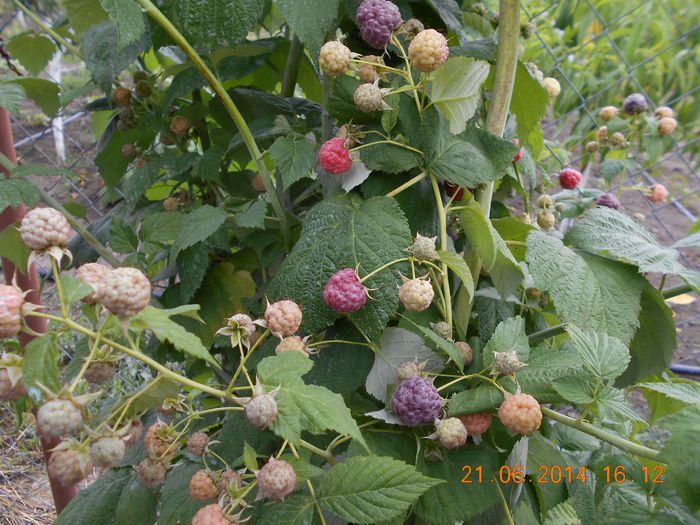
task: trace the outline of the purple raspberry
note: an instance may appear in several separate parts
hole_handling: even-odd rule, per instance
[[[620,203],[618,199],[614,194],[608,193],[602,193],[596,201],[597,205],[614,209],[618,209],[620,207]]]
[[[354,269],[350,268],[346,268],[335,273],[328,281],[323,292],[323,296],[326,303],[332,308],[338,312],[343,313],[350,313],[359,310],[366,304],[367,298],[367,292]]]
[[[623,104],[623,110],[626,114],[633,115],[641,113],[647,110],[647,103],[645,98],[642,94],[638,93],[633,93],[624,99]]]
[[[392,399],[392,410],[406,426],[415,427],[431,423],[438,417],[441,406],[441,399],[439,394],[432,382],[427,379],[420,377],[412,377],[401,382],[394,392]]]
[[[360,30],[362,38],[373,47],[379,49],[385,48],[390,41],[392,32],[402,21],[401,15],[397,6],[388,0],[364,0],[358,8],[356,17]]]

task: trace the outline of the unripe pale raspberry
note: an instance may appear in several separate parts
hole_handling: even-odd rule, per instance
[[[458,416],[470,436],[480,436],[487,431],[491,424],[492,420],[492,416],[490,412],[484,412],[460,416]]]
[[[358,65],[358,75],[362,83],[375,83],[380,77],[376,67],[370,64],[362,63]],[[369,62],[379,64],[384,64],[382,58],[374,55],[369,55],[362,57],[362,62]]]
[[[514,157],[512,160],[513,163],[516,163],[521,160],[524,155],[524,149],[520,148],[518,152]],[[517,146],[521,145],[518,139],[513,139],[511,142],[516,146]]]
[[[349,313],[354,312],[360,309],[366,304],[367,298],[367,292],[353,268],[346,268],[337,272],[329,279],[324,288],[323,295],[324,300],[331,308],[340,313]]]
[[[98,290],[97,296],[100,303],[120,318],[127,318],[138,314],[148,305],[151,295],[151,285],[146,275],[137,268],[122,267],[113,269],[106,273]]]
[[[76,272],[76,276],[79,280],[88,285],[94,290],[82,299],[85,302],[89,304],[95,304],[97,301],[97,291],[105,276],[110,270],[110,268],[104,265],[97,263],[86,263],[78,268]]]
[[[664,106],[660,106],[662,107],[659,107],[655,110],[654,115],[657,119],[661,119],[665,117],[674,117],[674,112],[670,107]]]
[[[114,361],[104,360],[98,360],[90,363],[83,376],[85,380],[94,385],[100,385],[109,381],[114,375],[115,369],[115,365]]]
[[[343,74],[349,67],[351,60],[351,52],[344,44],[338,41],[329,41],[322,46],[319,53],[319,63],[323,72],[331,76],[338,76]]]
[[[418,377],[422,377],[422,369],[419,363],[414,361],[410,361],[401,364],[397,370],[397,376],[400,381],[403,381],[407,379]]]
[[[401,302],[408,311],[413,311],[418,312],[426,310],[432,302],[434,295],[434,291],[430,280],[427,280],[418,278],[409,280],[402,284],[399,288],[399,298]]]
[[[219,479],[218,484],[219,491],[222,495],[227,493],[229,488],[233,485],[233,489],[236,490],[242,486],[242,479],[239,473],[235,471],[230,469],[225,469],[221,474]]]
[[[169,128],[172,133],[179,137],[181,137],[185,135],[191,126],[190,120],[186,117],[178,115],[178,116],[173,117],[169,124]]]
[[[668,191],[664,185],[660,184],[654,184],[649,188],[649,192],[647,196],[648,200],[654,203],[662,203],[667,199],[668,195]]]
[[[436,250],[436,237],[431,237],[423,236],[419,233],[418,233],[412,245],[407,250],[414,258],[420,261],[430,261],[439,259],[439,255]]]
[[[556,98],[559,94],[561,90],[560,84],[555,78],[549,77],[543,78],[543,85],[551,98]]]
[[[459,341],[454,343],[455,346],[458,350],[463,359],[465,367],[472,363],[473,357],[473,350],[469,344],[465,342]]]
[[[582,179],[582,175],[579,171],[572,168],[566,168],[560,171],[559,177],[559,181],[562,188],[571,190],[576,188]]]
[[[602,126],[596,130],[596,136],[599,142],[603,144],[607,142],[608,138],[608,127],[606,126]]]
[[[610,193],[604,193],[598,197],[596,201],[597,205],[614,209],[619,209],[620,205],[620,201],[618,199],[614,194]]]
[[[411,427],[421,426],[432,422],[438,417],[442,403],[440,396],[432,382],[427,379],[419,377],[413,377],[405,380],[401,382],[394,392],[391,403],[393,411],[404,425]]]
[[[658,131],[661,136],[667,136],[673,133],[677,127],[678,123],[676,119],[672,117],[662,117],[658,123]]]
[[[81,411],[72,401],[60,399],[55,399],[46,402],[39,408],[36,418],[38,431],[45,437],[53,437],[57,438],[78,431],[81,425],[83,420]]]
[[[144,486],[151,489],[158,489],[164,482],[167,470],[164,464],[160,461],[149,458],[146,458],[134,467],[138,481]]]
[[[527,435],[536,431],[541,424],[542,416],[540,405],[535,398],[527,394],[517,394],[515,395],[508,395],[499,408],[498,415],[499,419],[505,428],[511,432],[523,435]]]
[[[22,377],[14,381],[10,376],[10,374],[6,368],[0,368],[0,401],[13,401],[20,398],[26,394],[26,388]]]
[[[434,29],[426,29],[415,36],[409,45],[408,54],[411,65],[421,72],[431,72],[440,68],[447,59],[449,52],[447,41],[443,35]]]
[[[294,469],[290,464],[282,460],[278,460],[271,458],[257,473],[259,492],[256,499],[266,499],[278,501],[282,500],[294,490],[297,479]]]
[[[198,510],[191,520],[191,525],[234,525],[237,523],[229,519],[225,514],[221,506],[217,503],[213,503]]]
[[[543,194],[538,198],[537,202],[537,206],[544,209],[548,209],[550,207],[554,206],[554,200],[549,195],[545,194]]]
[[[150,96],[152,91],[149,83],[145,80],[139,80],[135,86],[134,91],[138,97],[142,98],[146,98]]]
[[[337,175],[349,171],[352,167],[353,162],[349,152],[345,145],[345,139],[337,137],[326,141],[321,147],[319,153],[319,160],[322,168],[328,173]]]
[[[18,290],[12,286],[0,284],[0,338],[6,338],[13,337],[19,334],[22,329],[22,317],[21,313],[24,300],[23,294]]]
[[[264,315],[267,325],[271,332],[279,337],[291,336],[298,331],[302,323],[303,317],[301,309],[294,301],[288,300],[283,300],[268,305]]]
[[[617,116],[618,109],[614,106],[604,106],[599,112],[599,118],[606,122],[611,120]]]
[[[123,86],[119,86],[114,88],[112,92],[112,100],[119,105],[124,107],[129,106],[131,97],[131,93],[129,89]]]
[[[306,344],[302,338],[298,336],[288,336],[283,339],[277,346],[275,349],[275,353],[279,355],[284,352],[289,351],[296,351],[300,352],[307,357],[310,355],[307,349]]]
[[[251,180],[251,187],[256,191],[262,193],[266,191],[266,189],[262,176],[258,173],[256,173]]]
[[[134,445],[139,442],[143,434],[143,426],[140,421],[136,420],[132,420],[129,424],[127,432],[124,437],[124,440],[127,447],[130,447]]]
[[[514,351],[510,351],[506,352],[494,352],[493,355],[494,358],[492,374],[510,375],[514,374],[519,370],[525,366],[519,359],[517,353]]]
[[[23,241],[30,249],[37,251],[42,251],[52,247],[58,247],[63,248],[67,246],[73,234],[73,230],[63,214],[57,210],[50,208],[35,208],[27,212],[21,223],[20,230],[20,234]]]
[[[436,437],[445,448],[450,449],[459,448],[465,444],[468,436],[467,431],[461,420],[455,417],[451,417],[437,422],[436,429]]]
[[[248,421],[253,425],[259,428],[267,428],[273,423],[277,416],[278,412],[277,404],[272,394],[260,394],[255,396],[245,405],[245,414]]]
[[[363,0],[358,9],[356,15],[357,23],[360,29],[361,35],[364,40],[373,47],[380,49],[384,48],[390,41],[392,32],[402,21],[401,15],[397,6],[388,0]]]
[[[614,148],[619,148],[619,149],[627,147],[628,143],[626,138],[624,134],[620,132],[615,132],[609,137],[610,145]]]
[[[49,476],[57,481],[65,487],[70,487],[85,479],[92,469],[92,465],[88,456],[70,448],[54,450],[51,454],[47,467]]]
[[[115,437],[103,437],[94,442],[90,447],[90,456],[95,466],[99,468],[109,468],[118,466],[124,458],[126,446],[122,439]]]
[[[642,94],[638,93],[633,93],[624,99],[623,104],[623,111],[629,115],[633,115],[641,113],[647,110],[647,103],[645,98]]]
[[[544,230],[548,230],[554,227],[556,220],[554,214],[548,211],[543,211],[537,214],[537,222],[540,227]]]
[[[431,323],[431,327],[434,332],[444,339],[451,341],[453,339],[452,328],[449,324],[443,321],[436,323]]]
[[[200,431],[192,434],[188,437],[187,444],[187,450],[192,454],[196,456],[201,456],[204,452],[210,441],[209,436],[205,433]]]
[[[194,500],[201,501],[211,500],[217,498],[219,494],[219,489],[217,485],[206,470],[199,470],[191,477],[189,484],[189,494]]]
[[[358,86],[353,95],[353,98],[356,106],[363,112],[373,112],[379,110],[382,106],[382,102],[383,102],[381,89],[376,84],[363,83]]]
[[[599,149],[599,145],[597,141],[590,141],[586,144],[585,148],[588,153],[594,153],[598,151]]]
[[[158,458],[164,455],[170,448],[172,441],[169,427],[164,423],[158,422],[151,425],[148,429],[144,438],[144,444],[146,452],[150,457]]]

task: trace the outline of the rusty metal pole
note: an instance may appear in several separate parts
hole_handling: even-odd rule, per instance
[[[14,275],[17,285],[24,291],[30,291],[25,298],[35,304],[41,304],[38,276],[34,265],[24,273],[6,258],[2,258],[2,266],[6,281],[9,285],[12,281]],[[0,150],[11,162],[16,163],[16,156],[9,112],[5,108],[0,108]],[[49,476],[49,480],[57,514],[61,512],[73,498],[77,492],[77,487],[64,487]],[[0,230],[10,227],[22,219],[26,211],[26,207],[22,205],[16,208],[7,208],[0,215]],[[38,334],[47,333],[48,323],[46,319],[31,317],[26,321],[29,328]],[[51,454],[50,450],[58,444],[57,440],[46,441],[42,438],[42,447],[45,461],[47,465]],[[35,337],[26,333],[21,333],[19,338],[22,348]],[[9,174],[4,168],[0,168],[7,177]]]

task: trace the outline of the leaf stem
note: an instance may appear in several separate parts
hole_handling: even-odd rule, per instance
[[[444,206],[437,178],[434,174],[430,174],[438,214],[440,229],[440,242],[441,250],[448,251],[447,236],[447,220]],[[447,264],[442,261],[441,269],[443,280],[443,293],[445,305],[445,321],[452,329],[452,313],[451,294],[449,280],[449,274]]]
[[[568,323],[561,323],[563,324],[556,325],[528,335],[529,343],[530,345],[534,345],[546,339],[560,335],[566,332],[566,328],[568,327]]]
[[[281,88],[281,95],[284,97],[292,97],[294,94],[297,81],[298,70],[303,50],[303,46],[295,33],[292,38],[288,55],[287,62],[282,79]]]
[[[360,145],[353,148],[348,151],[355,152],[368,147],[374,146],[380,144],[391,144],[408,150],[420,154],[422,157],[424,154],[422,151],[407,145],[391,140],[380,140],[382,141],[377,141]]]
[[[392,266],[393,265],[397,264],[411,260],[411,257],[406,257],[404,258],[397,259],[385,264],[378,268],[372,271],[360,279],[360,283],[364,282],[368,279],[380,272]]]
[[[321,449],[312,444],[307,442],[304,440],[300,440],[301,447],[306,449],[313,453],[318,455],[326,460],[330,465],[335,465],[337,462],[333,454],[327,451]]]
[[[495,483],[502,505],[504,511],[509,525],[515,525],[515,523],[507,502],[503,493],[502,489],[498,480],[494,478]]]
[[[426,178],[428,175],[425,171],[416,176],[410,179],[410,180],[399,186],[390,192],[385,195],[388,197],[394,197],[400,193],[416,184]]]
[[[235,383],[238,378],[240,374],[244,369],[247,361],[253,353],[267,337],[270,332],[268,328],[258,339],[250,349],[245,355],[241,357],[241,361],[228,386],[226,390],[227,396],[231,396]],[[247,370],[246,373],[247,376]]]
[[[686,293],[693,292],[693,287],[686,283],[678,286],[669,288],[662,291],[662,294],[665,299],[669,299]]]
[[[416,85],[413,79],[411,69],[411,65],[407,55],[401,43],[396,35],[392,34],[391,38],[391,42],[399,49],[401,57],[404,61],[406,69],[405,72],[405,77],[411,86],[415,86]],[[419,114],[423,112],[423,108],[417,92],[415,89],[413,93],[415,101]]]

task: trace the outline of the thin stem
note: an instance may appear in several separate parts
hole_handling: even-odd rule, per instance
[[[577,420],[546,407],[541,407],[542,413],[551,419],[575,429],[595,437],[631,454],[648,459],[659,462],[660,451],[630,441],[605,430],[585,422]]]
[[[30,18],[43,31],[53,38],[53,39],[64,47],[73,54],[79,57],[81,56],[79,49],[67,41],[51,28],[33,12],[17,0],[13,0],[14,5]]]
[[[399,186],[390,192],[385,195],[388,197],[394,197],[400,193],[416,184],[426,178],[429,175],[425,172],[420,174],[410,179],[410,180]]]
[[[304,448],[317,455],[325,459],[330,465],[335,465],[337,461],[333,455],[329,452],[321,449],[310,443],[309,443],[304,440],[300,440],[300,445]]]
[[[308,344],[307,347],[311,348],[324,345],[331,344],[345,344],[350,345],[367,346],[371,346],[366,343],[356,341],[338,340],[325,340],[314,343]]]
[[[360,145],[353,148],[348,151],[355,152],[368,147],[374,146],[380,144],[391,144],[408,150],[420,154],[422,157],[424,154],[422,151],[407,145],[391,140],[380,140],[382,141],[377,141]]]
[[[72,393],[80,382],[84,374],[90,365],[100,345],[102,333],[104,327],[104,323],[96,332],[97,337],[96,337],[90,352],[83,364],[79,372],[76,376],[69,389]]]
[[[681,285],[663,290],[662,294],[665,299],[669,299],[686,293],[692,292],[693,288],[688,284]]]
[[[403,262],[409,261],[412,258],[407,257],[398,259],[397,259],[385,264],[378,268],[372,271],[360,279],[360,283],[364,282],[368,279],[380,272],[388,268],[393,265]]]
[[[242,357],[238,368],[234,374],[226,390],[226,394],[230,396],[233,390],[235,383],[241,372],[245,367],[247,361],[253,353],[267,337],[270,332],[269,330],[266,330],[258,339],[250,349],[246,355]]]
[[[68,317],[67,308],[60,278],[60,272],[58,262],[56,258],[52,254],[50,257],[52,269],[56,290],[60,305],[60,309],[63,317]]]
[[[356,64],[363,64],[370,65],[376,68],[381,69],[395,73],[405,78],[407,76],[405,71],[388,66],[384,64],[377,63],[364,60],[353,59],[352,62]]]
[[[404,49],[399,40],[396,36],[392,34],[391,40],[394,45],[400,50],[400,54],[404,61],[406,69],[405,77],[411,86],[415,86],[416,85],[413,79],[411,69],[411,65],[407,55]],[[419,113],[422,113],[423,109],[422,104],[418,96],[418,91],[413,91],[415,102]]]
[[[660,291],[662,291],[665,285],[667,278],[667,274],[664,273],[662,276],[658,289]]]
[[[303,46],[295,33],[292,39],[288,55],[286,67],[282,78],[281,89],[281,95],[284,97],[291,97],[294,95],[297,79],[299,66],[303,50]]]
[[[234,122],[239,131],[263,181],[266,191],[276,215],[279,219],[281,232],[286,242],[290,242],[289,226],[286,214],[275,188],[275,185],[256,142],[244,118],[231,97],[221,82],[193,47],[174,25],[158,8],[151,0],[137,0],[147,14],[151,16],[165,31],[191,60],[207,81],[212,89],[221,100]]]
[[[439,302],[436,304],[441,313],[442,316],[445,317],[445,299],[443,291],[440,285],[435,272],[434,268],[429,268],[429,272],[434,288],[437,292],[439,297]],[[438,268],[437,271],[443,271]]]
[[[448,250],[447,237],[447,219],[437,178],[436,176],[431,174],[430,176],[437,208],[440,227],[440,244],[441,250]],[[443,279],[443,291],[445,306],[445,322],[452,328],[452,314],[451,293],[450,289],[448,268],[445,262],[441,262],[441,271]]]
[[[529,343],[530,345],[534,345],[546,339],[560,335],[566,332],[566,329],[569,323],[563,323],[528,335]]]
[[[503,493],[502,489],[498,480],[494,478],[496,487],[501,501],[502,505],[504,511],[509,525],[515,525],[515,523],[507,502]]]
[[[321,522],[321,525],[326,525],[325,518],[322,510],[317,499],[313,485],[309,479],[307,479],[306,483],[315,506]],[[290,449],[295,458],[299,459],[300,457],[296,448],[291,442],[289,445]],[[287,441],[284,442],[287,443]]]

